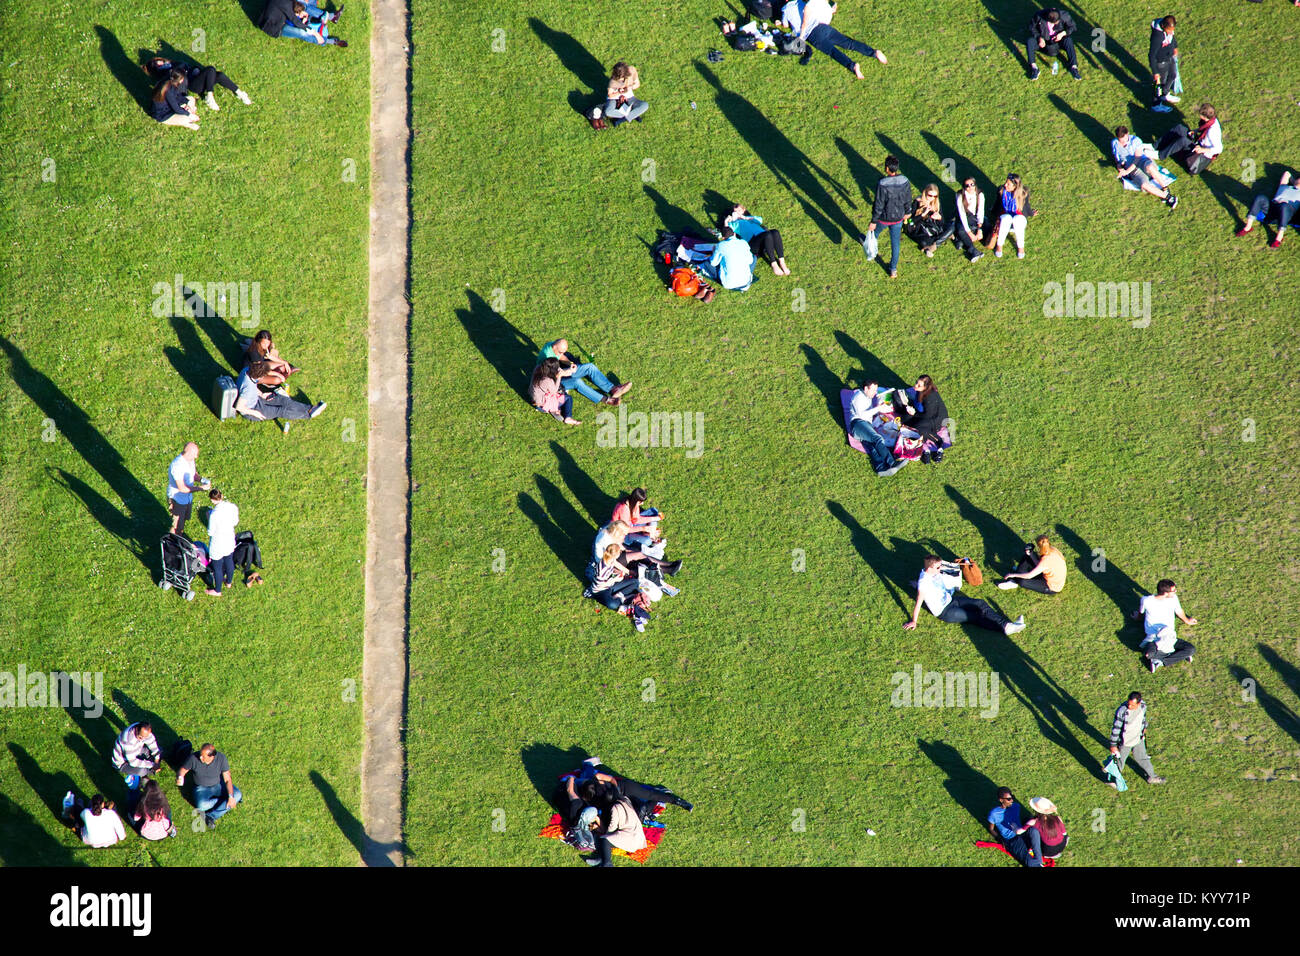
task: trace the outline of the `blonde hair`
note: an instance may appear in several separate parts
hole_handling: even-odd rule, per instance
[[[603,550],[603,560],[608,563],[616,560],[619,555],[623,550],[623,546],[616,543],[611,543]]]
[[[606,530],[611,534],[625,534],[630,531],[630,525],[620,519],[609,522]]]

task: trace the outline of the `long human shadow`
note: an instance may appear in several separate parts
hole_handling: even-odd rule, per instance
[[[552,49],[562,65],[587,89],[578,88],[570,92],[568,99],[570,107],[580,113],[586,113],[592,106],[599,105],[605,101],[607,75],[604,66],[577,40],[569,33],[552,29],[535,16],[527,20],[535,34]]]
[[[1047,100],[1072,122],[1084,137],[1095,146],[1103,157],[1110,157],[1110,146],[1113,135],[1111,130],[1088,113],[1073,108],[1057,94],[1048,94]]]
[[[1300,715],[1282,701],[1261,687],[1258,680],[1249,670],[1235,664],[1228,667],[1231,676],[1239,684],[1248,680],[1253,682],[1255,699],[1269,718],[1273,720],[1281,729],[1300,743]]]
[[[142,111],[149,113],[153,89],[149,78],[127,54],[115,34],[101,25],[96,25],[95,30],[100,40],[100,52],[106,66],[111,74],[133,98]]]
[[[645,183],[642,189],[654,205],[654,216],[667,231],[675,233],[689,232],[699,236],[708,236],[708,228],[697,221],[694,215],[681,207],[671,203],[657,190]]]
[[[165,346],[162,352],[177,373],[196,395],[200,402],[207,406],[215,379],[226,371],[214,360],[202,343],[195,327],[184,317],[173,315],[169,321],[181,347]]]
[[[56,867],[85,866],[75,856],[70,848],[64,845],[54,837],[29,813],[9,797],[0,791],[0,866],[10,867],[31,866]]]
[[[591,549],[596,531],[582,514],[570,504],[559,487],[540,475],[534,477],[541,498],[540,502],[522,491],[517,498],[519,509],[536,525],[543,540],[565,567],[579,580],[584,580],[586,567],[590,562]]]
[[[1104,49],[1096,52],[1092,48],[1094,28],[1101,25],[1087,15],[1077,2],[1059,4],[1059,8],[1070,13],[1076,24],[1077,30],[1074,36],[1077,54],[1080,60],[1109,73],[1118,84],[1124,87],[1138,100],[1143,101],[1150,95],[1150,72],[1144,56],[1140,61],[1109,31],[1104,31]],[[1150,34],[1150,23],[1135,17],[1133,21],[1136,29],[1141,30],[1141,41],[1144,45]],[[1028,31],[1026,18],[1026,36]]]
[[[702,208],[706,217],[710,222],[719,223],[730,213],[736,204],[743,200],[731,200],[715,190],[711,189],[705,189],[702,194]]]
[[[843,524],[850,534],[850,541],[866,563],[880,579],[905,615],[910,616],[914,603],[903,596],[912,593],[924,557],[931,551],[925,543],[905,541],[896,537],[891,538],[892,547],[888,547],[835,500],[826,500],[829,513]]]
[[[1027,62],[1025,58],[1025,44],[1029,34],[1029,21],[1035,8],[1019,0],[981,0],[989,14],[986,22],[991,32],[1006,46],[1023,70],[1027,70]]]
[[[258,24],[262,11],[265,5],[266,0],[236,0],[251,23],[255,26]]]
[[[111,695],[115,703],[123,715],[123,729],[129,724],[146,721],[150,724],[165,761],[176,770],[180,769],[171,758],[176,743],[181,739],[181,735],[161,716],[155,711],[145,709],[126,693],[115,688]]]
[[[576,745],[564,750],[555,745],[546,743],[533,743],[521,748],[520,757],[525,772],[536,791],[556,812],[565,812],[568,808],[559,799],[558,785],[560,776],[579,767],[590,755],[586,749]]]
[[[550,446],[557,459],[559,473],[573,496],[586,511],[590,519],[598,528],[609,522],[617,499],[603,491],[597,483],[585,472],[568,451],[558,441],[550,440]]]
[[[92,423],[88,414],[46,376],[32,367],[23,354],[8,338],[0,335],[0,348],[9,360],[11,376],[19,388],[55,426],[58,432],[117,495],[125,509],[125,524],[114,525],[130,531],[123,537],[135,542],[138,554],[143,554],[146,541],[154,546],[169,522],[167,513],[156,496],[127,470],[120,454]]]
[[[205,301],[197,291],[183,285],[184,308],[193,318],[195,323],[207,336],[228,368],[237,374],[246,363],[244,358],[253,330],[243,330],[233,325],[223,317],[215,307]]]
[[[1250,187],[1231,176],[1216,172],[1213,164],[1199,174],[1207,189],[1238,227],[1243,224],[1254,192],[1267,190]],[[1273,192],[1269,191],[1270,199]],[[1274,181],[1280,176],[1280,171]],[[1254,186],[1259,187],[1259,181]]]
[[[456,313],[470,340],[506,383],[525,401],[529,401],[529,380],[536,363],[540,348],[530,337],[518,329],[497,312],[479,295],[469,289],[467,293],[469,307]]]
[[[845,159],[850,176],[864,200],[869,200],[873,197],[883,173],[867,161],[854,147],[841,137],[836,137],[834,142]]]
[[[968,156],[964,155],[931,131],[921,129],[920,134],[934,152],[941,164],[946,159],[952,159],[955,165],[954,172],[957,184],[951,184],[954,191],[960,188],[959,184],[968,176],[974,178],[979,191],[985,195],[986,217],[991,216],[992,210],[988,203],[1001,184],[993,181],[986,173],[983,168]]]
[[[804,353],[807,360],[804,368],[812,385],[821,392],[826,401],[828,413],[840,428],[843,428],[843,417],[840,391],[847,385],[841,378],[833,373],[818,351],[809,344],[805,343],[799,346]]]
[[[404,857],[412,855],[404,841],[385,843],[376,842],[368,835],[362,822],[344,806],[333,787],[315,770],[311,770],[307,776],[319,792],[327,810],[339,830],[352,845],[367,866],[377,868],[396,866],[388,855],[395,850]]]
[[[158,540],[140,541],[136,536],[138,530],[133,519],[121,511],[107,499],[79,478],[60,468],[46,468],[49,477],[81,502],[91,516],[135,558],[140,561],[152,577],[160,577],[162,566]]]
[[[785,136],[776,125],[744,97],[726,88],[711,69],[696,61],[695,68],[715,90],[715,100],[722,113],[781,184],[787,188],[826,237],[833,243],[840,243],[843,231],[856,238],[861,232],[842,210],[830,190],[834,190],[850,208],[856,208],[844,187],[828,173],[812,161]]]
[[[20,745],[10,741],[7,746],[21,776],[45,806],[55,821],[62,821],[62,802],[64,794],[70,790],[77,794],[86,794],[86,788],[78,784],[65,772],[49,773],[43,770],[34,758]]]
[[[907,387],[909,383],[896,373],[872,352],[845,331],[837,330],[834,334],[835,339],[850,359],[858,363],[859,369],[849,375],[860,377],[865,381],[876,381],[881,389],[900,388]]]
[[[894,140],[886,134],[877,132],[877,137],[886,153],[894,155],[899,161],[900,172],[908,178],[918,192],[930,183],[938,184],[942,181],[942,176],[936,176],[928,165],[924,161],[905,150]]]
[[[1058,523],[1055,527],[1061,541],[1075,552],[1077,556],[1075,567],[1089,582],[1114,602],[1120,613],[1119,627],[1116,633],[1117,638],[1132,650],[1138,650],[1143,636],[1140,624],[1135,627],[1130,624],[1130,615],[1137,610],[1141,599],[1147,592],[1130,576],[1113,563],[1102,549],[1093,547],[1076,532],[1068,526]]]
[[[985,832],[989,810],[996,804],[997,785],[988,777],[973,768],[953,746],[938,740],[928,741],[918,738],[917,747],[947,778],[942,786],[955,803],[962,807],[973,816]]]
[[[945,483],[944,490],[958,507],[962,519],[976,528],[982,536],[984,545],[984,562],[987,566],[1012,571],[1024,556],[1024,540],[1007,524],[992,514],[977,507],[951,485]]]
[[[131,795],[126,788],[124,778],[113,769],[110,761],[112,745],[105,749],[92,745],[83,734],[73,733],[66,733],[63,739],[64,744],[81,762],[86,779],[90,781],[93,790],[122,805]]]
[[[1276,696],[1260,690],[1256,680],[1256,698],[1266,712],[1283,731],[1291,735],[1296,741],[1300,743],[1300,715]],[[1267,663],[1274,668],[1282,682],[1294,695],[1300,696],[1300,671],[1290,662],[1285,660],[1272,648],[1262,643],[1258,643],[1257,648]]]

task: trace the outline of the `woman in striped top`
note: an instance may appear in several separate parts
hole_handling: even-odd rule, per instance
[[[643,631],[649,613],[632,603],[640,589],[640,581],[630,568],[619,560],[624,551],[622,544],[610,543],[604,549],[600,560],[595,563],[595,570],[591,580],[592,596],[610,609],[631,617],[637,630]]]

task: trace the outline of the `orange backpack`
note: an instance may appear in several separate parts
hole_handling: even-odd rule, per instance
[[[700,290],[700,282],[697,276],[690,269],[682,268],[676,268],[670,275],[670,288],[677,295],[683,297],[695,297]]]

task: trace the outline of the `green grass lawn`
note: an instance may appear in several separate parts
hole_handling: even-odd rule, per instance
[[[1204,177],[1180,177],[1178,210],[1120,188],[1104,162],[1113,126],[1125,122],[1149,142],[1180,118],[1145,110],[1147,25],[1166,8],[1104,0],[1079,8],[1083,82],[1061,75],[1026,81],[1021,43],[1028,3],[842,4],[835,25],[890,55],[860,83],[819,54],[809,66],[753,52],[705,63],[726,4],[693,0],[670,7],[504,3],[485,8],[414,2],[413,295],[413,572],[407,835],[415,863],[571,864],[569,850],[537,839],[554,777],[591,752],[635,778],[670,785],[698,804],[690,817],[672,809],[657,864],[1012,864],[973,847],[997,784],[1056,800],[1073,835],[1070,865],[1296,863],[1300,734],[1297,631],[1295,358],[1288,325],[1299,288],[1291,245],[1269,252],[1261,231],[1234,241],[1246,203],[1297,156],[1295,69],[1272,53],[1300,30],[1288,9],[1189,1],[1178,13],[1188,118],[1202,100],[1219,107],[1228,148]],[[858,247],[879,171],[892,151],[916,186],[974,173],[991,202],[1006,172],[1021,172],[1042,214],[1029,223],[1027,257],[967,263],[949,246],[928,261],[907,241],[894,283]],[[602,368],[634,383],[628,409],[703,414],[703,449],[598,447],[593,407],[575,396],[581,428],[563,428],[520,398],[536,347],[562,334],[593,352]],[[1013,640],[924,618],[915,633],[902,631],[922,554],[969,554],[994,570],[1037,531],[1052,534],[1072,568],[1061,598],[978,590],[1030,626]],[[620,491],[641,483],[667,512],[670,553],[685,559],[680,596],[661,604],[645,634],[578,595],[590,540]],[[720,197],[745,203],[783,233],[793,274],[702,305],[668,295],[647,249],[660,227],[707,226]],[[944,462],[879,481],[844,441],[836,389],[862,370],[887,382],[932,374],[956,423],[956,446]],[[1170,785],[1114,795],[1095,775],[1115,707],[1135,688],[1149,697],[1151,757]],[[1129,611],[1165,575],[1178,582],[1197,659],[1151,676],[1140,666]],[[891,707],[892,674],[923,670],[999,672],[1000,712]],[[1045,317],[1046,284],[1074,282],[1150,282],[1151,323],[1136,329],[1130,316]],[[620,57],[640,68],[646,122],[595,135],[576,112]],[[1109,30],[1105,54],[1092,52],[1093,25]]]
[[[7,864],[350,864],[357,858],[362,704],[344,699],[348,680],[360,688],[365,520],[369,23],[363,4],[348,12],[339,34],[354,41],[346,51],[265,37],[250,20],[256,1],[205,0],[180,4],[115,1],[39,8],[10,4],[0,25],[0,144],[5,268],[0,275],[0,542],[0,670],[101,672],[106,711],[99,720],[57,709],[0,709],[0,862]],[[190,809],[163,776],[182,836],[154,845],[133,837],[113,851],[86,851],[56,821],[64,790],[124,796],[107,756],[123,720],[153,713],[160,736],[210,740],[228,755],[246,803],[210,835],[190,833]],[[200,464],[241,508],[241,527],[255,531],[266,559],[265,587],[187,602],[157,589],[158,540],[170,522],[164,510],[167,465],[188,439],[201,444]],[[218,421],[206,407],[213,380],[257,327],[270,327],[287,358],[304,368],[301,389],[330,405],[324,416],[282,435],[275,426]],[[251,108],[218,89],[219,114],[200,106],[201,132],[162,127],[136,101],[150,94],[137,52],[162,43],[197,62],[216,64],[249,92]],[[154,311],[155,284],[258,283],[260,316],[217,301],[212,317]],[[197,497],[189,534],[206,542]]]

